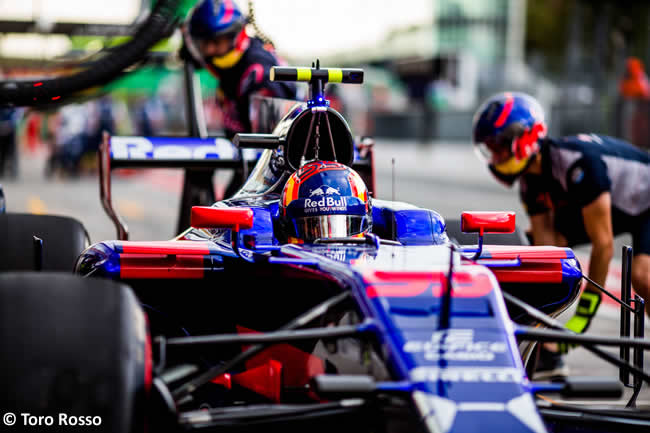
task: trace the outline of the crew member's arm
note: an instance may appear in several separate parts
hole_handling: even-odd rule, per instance
[[[584,155],[581,159],[577,160],[567,174],[566,181],[569,198],[573,204],[581,208],[584,228],[592,244],[592,249],[589,267],[589,277],[597,283],[603,285],[606,279],[610,261],[613,255],[613,229],[612,225],[611,182],[606,164],[601,158],[591,155]],[[597,292],[590,283],[585,290]]]
[[[589,268],[589,277],[603,287],[607,276],[610,261],[613,256],[613,251],[614,245],[611,212],[611,196],[610,192],[606,191],[600,194],[593,202],[583,207],[582,212],[585,229],[587,234],[591,240],[592,246]],[[585,290],[597,292],[598,291],[589,284]]]
[[[613,233],[611,211],[611,182],[608,175],[607,167],[602,159],[592,156],[586,155],[574,164],[567,174],[566,183],[571,202],[581,208],[584,228],[591,241],[592,245],[588,276],[598,284],[603,285],[606,279],[610,260],[613,254]],[[587,330],[601,302],[602,296],[598,290],[591,284],[586,284],[583,292],[580,297],[575,315],[564,325],[569,329],[581,334]]]
[[[602,286],[607,278],[607,272],[609,268],[609,264],[614,254],[614,235],[612,227],[612,198],[610,193],[607,191],[599,195],[597,199],[590,203],[582,209],[582,216],[585,226],[585,230],[591,241],[591,257],[589,260],[589,277]],[[586,291],[591,287],[588,284]]]
[[[596,199],[582,208],[582,212],[585,229],[592,243],[592,248],[588,276],[599,285],[604,286],[613,252],[613,231],[611,217],[611,195],[608,190],[599,194]],[[565,326],[574,332],[582,333],[587,330],[602,300],[602,295],[592,284],[587,283],[580,297],[575,315],[569,319]],[[565,344],[559,344],[560,351],[567,352],[570,346]]]
[[[547,212],[530,216],[533,245],[545,245],[566,246],[566,240],[555,230],[553,222],[553,211],[547,211]]]

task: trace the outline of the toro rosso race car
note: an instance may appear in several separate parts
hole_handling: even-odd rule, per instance
[[[629,338],[633,312],[636,337],[643,336],[643,301],[622,299],[622,338],[604,338],[570,333],[553,318],[571,306],[578,296],[583,275],[572,249],[515,245],[482,245],[485,233],[511,233],[516,230],[513,212],[465,212],[461,217],[462,232],[477,233],[478,245],[462,246],[450,241],[443,218],[436,212],[400,202],[369,199],[367,189],[374,191],[371,142],[355,142],[346,121],[322,97],[326,82],[362,83],[363,70],[317,68],[274,67],[271,79],[308,82],[311,88],[309,102],[265,101],[275,120],[269,133],[238,134],[233,145],[225,139],[105,137],[100,154],[102,203],[117,227],[118,239],[88,245],[79,222],[3,214],[5,238],[34,246],[3,252],[3,263],[20,270],[19,260],[42,272],[6,272],[0,274],[3,387],[0,408],[15,414],[26,414],[24,426],[44,426],[49,417],[65,416],[65,425],[92,426],[95,431],[262,431],[275,428],[282,431],[481,432],[613,431],[650,428],[648,416],[632,407],[595,410],[575,405],[560,405],[536,398],[541,393],[580,397],[621,397],[621,382],[570,378],[563,382],[534,382],[529,379],[536,363],[535,349],[542,340],[579,344],[621,368],[621,380],[638,391],[650,378],[643,370],[643,351],[650,345],[641,338]],[[237,195],[212,205],[191,207],[191,227],[169,241],[129,242],[127,227],[112,207],[110,171],[116,167],[180,166],[198,169],[246,167],[255,164]],[[341,172],[350,179],[350,190],[322,180]],[[51,272],[62,269],[67,255],[74,256],[76,275]],[[597,345],[621,346],[621,359],[601,349]],[[321,226],[307,224],[318,209]],[[339,230],[341,221],[356,230]],[[15,240],[29,232],[29,240]]]

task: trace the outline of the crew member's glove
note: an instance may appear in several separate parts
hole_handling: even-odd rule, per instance
[[[577,309],[573,317],[572,316],[565,325],[566,328],[576,333],[584,333],[588,328],[601,303],[602,295],[599,293],[588,291],[583,291],[580,297]],[[569,349],[575,347],[576,344],[558,343],[560,353],[567,353]]]

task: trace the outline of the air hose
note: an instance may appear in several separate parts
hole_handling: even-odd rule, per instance
[[[262,40],[265,45],[269,45],[275,49],[275,45],[273,42],[259,27],[256,20],[255,13],[254,0],[248,0],[248,22],[251,24],[255,31],[256,36]]]
[[[11,80],[0,83],[0,106],[34,106],[48,104],[92,87],[103,85],[115,78],[126,68],[140,61],[151,47],[164,38],[170,35],[180,20],[182,20],[197,0],[160,0],[156,5],[147,19],[138,29],[129,41],[113,49],[106,55],[84,70],[67,76],[49,79],[34,81]]]

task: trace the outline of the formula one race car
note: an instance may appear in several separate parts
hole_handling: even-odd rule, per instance
[[[621,367],[622,377],[632,374],[637,391],[650,376],[642,370],[642,353],[650,344],[640,338],[604,338],[572,334],[552,319],[575,302],[583,275],[572,250],[565,248],[483,244],[484,233],[508,233],[516,230],[513,212],[467,212],[460,217],[463,232],[478,233],[478,245],[463,247],[449,241],[444,219],[434,211],[399,202],[367,199],[366,183],[373,191],[372,148],[366,143],[355,143],[345,120],[322,97],[327,82],[362,83],[363,71],[357,69],[273,68],[273,80],[308,81],[311,91],[309,102],[291,104],[270,134],[239,134],[234,147],[222,139],[106,137],[101,150],[101,189],[104,206],[116,224],[120,240],[100,242],[86,248],[75,261],[75,275],[49,272],[8,272],[0,274],[1,365],[5,373],[0,407],[22,426],[92,426],[95,431],[263,431],[365,431],[480,432],[613,431],[650,428],[648,415],[633,409],[587,409],[578,406],[550,405],[536,398],[538,393],[561,393],[567,396],[620,397],[622,388],[619,382],[568,379],[560,383],[535,383],[528,379],[535,366],[535,348],[538,341],[560,341],[578,344]],[[130,242],[127,229],[111,206],[110,173],[115,166],[231,167],[257,160],[241,191],[225,201],[191,208],[191,227],[170,241]],[[84,243],[80,234],[66,243],[34,239],[33,257],[22,257],[38,269],[62,270],[51,263]],[[312,182],[321,174],[338,170],[347,173],[354,188],[346,192],[334,184]],[[597,343],[635,349],[634,365],[598,348]],[[32,227],[26,218],[3,216],[7,233],[27,233]],[[635,325],[637,337],[643,330],[643,302],[637,297],[634,303]],[[347,208],[368,203],[358,220],[336,211]],[[49,222],[49,231],[81,233],[79,227]],[[330,209],[318,226],[310,223],[312,209]],[[289,224],[287,214],[301,212],[303,225]],[[23,253],[0,248],[9,262]],[[282,197],[302,197],[299,210]],[[270,101],[272,108],[289,105]]]

